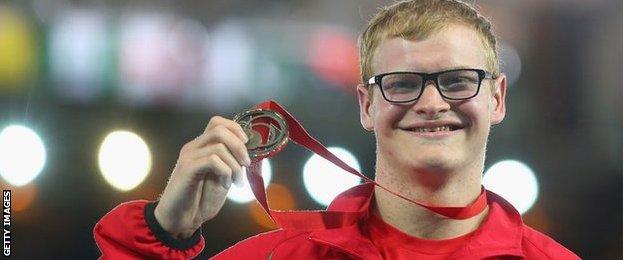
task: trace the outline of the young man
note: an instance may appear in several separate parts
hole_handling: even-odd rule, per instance
[[[487,140],[491,126],[501,122],[505,115],[506,76],[499,71],[495,41],[489,22],[470,6],[454,0],[424,0],[397,3],[382,10],[373,18],[360,38],[361,71],[363,83],[357,87],[362,127],[375,133],[377,147],[376,182],[418,203],[442,207],[472,207],[479,198],[487,197],[487,206],[466,218],[458,219],[444,216],[394,195],[369,183],[355,187],[338,196],[327,209],[335,213],[326,219],[340,219],[343,214],[354,214],[358,217],[330,227],[291,225],[244,240],[217,255],[216,259],[520,259],[579,259],[576,255],[546,236],[524,225],[519,214],[508,202],[491,192],[482,192],[481,184]],[[199,232],[201,224],[215,216],[223,205],[230,184],[242,178],[241,167],[251,164],[245,146],[247,139],[239,124],[221,117],[213,117],[203,134],[183,147],[177,164],[159,202],[135,201],[122,204],[103,217],[93,230],[104,259],[133,258],[192,258],[204,248],[204,241]]]

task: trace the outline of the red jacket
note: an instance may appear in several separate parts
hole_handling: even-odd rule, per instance
[[[367,183],[355,187],[338,196],[327,210],[346,212],[357,212],[361,214],[361,218],[336,228],[308,230],[302,228],[302,223],[292,223],[298,228],[284,226],[280,229],[260,234],[242,241],[216,255],[213,259],[381,259],[380,253],[368,238],[362,234],[359,223],[366,219],[374,188],[373,184]],[[102,259],[122,259],[153,258],[182,259],[195,257],[202,251],[205,242],[198,230],[191,238],[182,241],[171,238],[156,222],[153,212],[156,204],[145,201],[132,201],[120,205],[104,216],[96,225],[94,229],[95,240],[102,253]],[[489,210],[488,216],[466,245],[454,253],[451,259],[580,259],[579,257],[552,239],[523,224],[520,215],[506,200],[489,191],[487,195]],[[329,219],[337,216],[327,215]]]

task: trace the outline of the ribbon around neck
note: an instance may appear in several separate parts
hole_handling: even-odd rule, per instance
[[[344,170],[361,178],[389,192],[394,195],[446,217],[456,219],[466,219],[477,215],[483,211],[487,205],[487,199],[485,190],[482,186],[480,196],[471,204],[465,207],[441,207],[428,205],[415,201],[389,189],[379,184],[351,167],[336,156],[317,140],[312,137],[295,118],[276,102],[272,100],[269,100],[256,105],[256,109],[265,109],[274,111],[280,115],[285,119],[288,126],[288,138],[294,142],[302,146],[328,160]],[[262,156],[252,158],[252,164],[248,167],[246,176],[253,192],[256,198],[266,212],[277,225],[283,228],[293,227],[294,228],[327,228],[338,227],[346,223],[350,223],[360,216],[355,212],[323,211],[288,211],[274,210],[269,207],[263,179],[261,175],[261,169],[262,159],[274,156],[281,151],[283,146]]]

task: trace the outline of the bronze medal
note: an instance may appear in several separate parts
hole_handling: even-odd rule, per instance
[[[274,151],[279,150],[285,146],[288,141],[288,125],[282,116],[274,111],[265,109],[254,109],[242,112],[236,115],[233,119],[236,122],[243,128],[249,140],[246,144],[247,149],[251,158],[263,157],[268,155]]]

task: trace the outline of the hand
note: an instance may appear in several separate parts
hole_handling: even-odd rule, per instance
[[[242,185],[243,179],[242,166],[249,166],[251,162],[245,144],[249,140],[239,124],[231,120],[218,116],[211,118],[203,134],[183,146],[174,170],[155,210],[155,216],[160,225],[174,237],[181,239],[190,237],[203,223],[215,217],[223,206],[229,189],[233,182]]]

